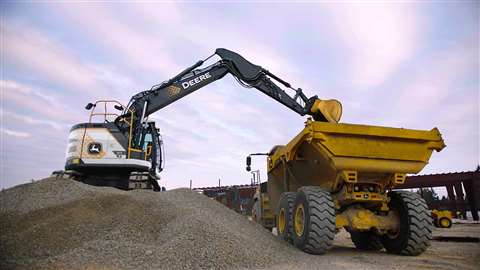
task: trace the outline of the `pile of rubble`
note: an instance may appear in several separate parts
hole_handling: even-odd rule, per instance
[[[48,178],[43,180],[5,190],[0,193],[0,226],[2,230],[0,237],[0,269],[51,269],[97,269],[219,269],[280,267],[285,264],[294,262],[305,263],[305,259],[309,256],[278,240],[268,231],[215,201],[188,189],[178,189],[160,193],[146,190],[126,191],[105,187],[95,187],[67,179]]]

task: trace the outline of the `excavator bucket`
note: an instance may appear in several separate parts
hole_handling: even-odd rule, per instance
[[[326,121],[332,123],[338,123],[342,115],[342,107],[341,103],[337,100],[334,99],[326,100],[317,99],[314,103],[310,110],[311,110],[312,115],[316,115],[321,114]]]

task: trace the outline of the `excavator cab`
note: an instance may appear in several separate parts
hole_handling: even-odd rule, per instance
[[[104,185],[127,189],[131,188],[129,181],[132,175],[139,176],[155,180],[160,179],[158,174],[162,169],[162,140],[154,122],[146,122],[143,132],[139,133],[142,148],[131,148],[131,119],[121,119],[122,126],[117,125],[120,115],[114,110],[122,110],[126,107],[114,100],[101,100],[94,103],[89,103],[85,108],[90,111],[89,122],[77,124],[71,128],[68,140],[65,168],[79,174],[82,181],[95,185]],[[103,122],[91,122],[100,118]]]

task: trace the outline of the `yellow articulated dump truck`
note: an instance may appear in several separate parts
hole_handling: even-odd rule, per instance
[[[406,255],[418,255],[426,250],[432,237],[432,220],[430,211],[422,198],[415,193],[403,191],[393,191],[395,185],[405,183],[406,175],[420,172],[428,162],[433,150],[440,151],[446,146],[437,128],[427,131],[349,124],[321,122],[309,120],[301,132],[286,145],[274,147],[268,154],[268,182],[261,185],[254,199],[254,220],[268,228],[276,225],[278,236],[306,252],[314,254],[322,254],[331,248],[336,232],[343,227],[350,233],[352,241],[358,249],[369,250],[379,250],[384,248],[390,253]],[[250,170],[251,156],[247,160],[247,170]]]

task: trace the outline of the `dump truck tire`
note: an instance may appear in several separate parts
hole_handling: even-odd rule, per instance
[[[414,256],[421,254],[430,246],[430,242],[432,238],[432,220],[430,212],[424,199],[417,193],[400,191],[402,192],[390,192],[390,196],[391,200],[389,205],[391,209],[397,211],[400,217],[400,230],[395,236],[387,234],[382,237],[382,242],[386,250],[390,253]]]
[[[383,244],[381,243],[380,236],[376,235],[375,233],[370,231],[364,232],[354,231],[350,231],[351,239],[357,249],[364,250],[378,251],[382,249],[383,248]]]
[[[293,237],[295,246],[300,249],[308,253],[315,254],[323,254],[332,247],[335,234],[335,207],[330,193],[316,186],[306,186],[298,190],[293,213]]]
[[[449,218],[443,217],[438,220],[438,227],[443,228],[451,228],[452,226],[452,222]]]
[[[292,214],[296,196],[296,192],[283,192],[280,197],[277,209],[276,214],[277,233],[279,238],[285,241],[292,243],[293,241],[293,218]]]

